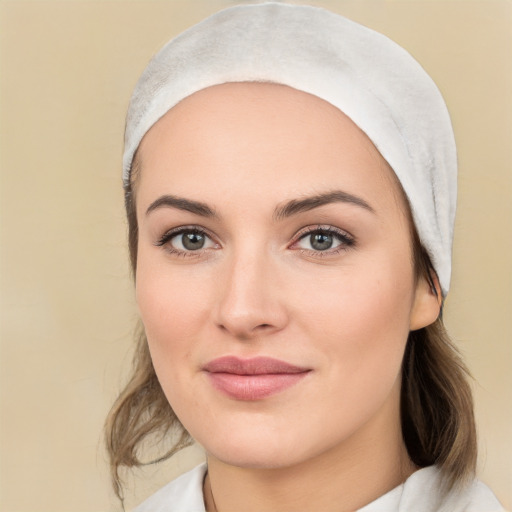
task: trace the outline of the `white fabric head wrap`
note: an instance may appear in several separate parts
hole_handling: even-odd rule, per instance
[[[342,17],[320,8],[276,3],[264,3],[227,8],[192,27],[171,41],[151,60],[138,82],[132,97],[127,118],[123,164],[125,185],[129,183],[131,162],[140,141],[153,124],[182,99],[204,88],[228,82],[267,81],[283,84],[314,95],[336,106],[354,121],[368,136],[395,172],[410,202],[414,221],[422,243],[430,256],[445,296],[449,288],[451,269],[451,250],[456,199],[456,151],[450,118],[440,92],[421,66],[403,49],[385,36]]]

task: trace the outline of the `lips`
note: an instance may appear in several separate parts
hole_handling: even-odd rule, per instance
[[[260,400],[279,393],[301,381],[312,369],[292,365],[287,362],[267,357],[258,357],[247,359],[242,359],[232,356],[227,356],[210,361],[203,368],[214,388],[233,399],[249,401]]]

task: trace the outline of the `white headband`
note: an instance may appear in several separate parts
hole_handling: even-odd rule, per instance
[[[227,8],[192,27],[168,43],[149,63],[137,84],[128,110],[123,161],[123,181],[128,184],[133,156],[142,138],[155,122],[182,99],[207,87],[229,82],[268,81],[289,86],[314,95],[337,107],[365,132],[395,172],[410,202],[414,221],[422,243],[430,256],[445,296],[449,288],[451,269],[451,251],[456,200],[456,149],[449,115],[440,92],[425,71],[406,51],[385,36],[340,16],[319,8],[278,3],[264,3]]]

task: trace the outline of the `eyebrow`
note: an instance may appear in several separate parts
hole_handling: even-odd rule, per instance
[[[376,212],[366,201],[356,196],[340,190],[336,190],[307,197],[300,199],[294,199],[275,209],[273,216],[275,220],[280,220],[294,215],[300,213],[314,209],[324,205],[339,202],[352,204],[374,213]],[[146,215],[159,208],[168,207],[184,210],[203,217],[214,218],[218,217],[215,211],[205,203],[170,195],[163,195],[150,204],[146,211]]]
[[[169,207],[190,212],[199,216],[212,218],[217,217],[217,215],[214,210],[209,207],[206,203],[187,199],[171,195],[163,195],[150,204],[146,211],[146,215],[157,209],[165,207]]]
[[[324,205],[339,202],[353,204],[375,214],[375,211],[366,201],[359,197],[340,190],[336,190],[300,199],[294,199],[277,208],[274,213],[274,219],[278,220],[289,217],[293,215],[314,209]]]

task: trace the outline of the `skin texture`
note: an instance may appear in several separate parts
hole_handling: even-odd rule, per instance
[[[201,91],[182,101],[149,130],[139,148],[140,173],[135,180],[139,237],[136,283],[137,301],[157,374],[165,394],[181,422],[208,453],[209,473],[204,487],[208,510],[228,511],[353,510],[367,504],[403,481],[414,469],[407,456],[401,435],[399,416],[400,367],[409,331],[432,323],[440,310],[437,299],[423,279],[416,280],[412,262],[409,216],[401,193],[390,168],[366,136],[340,110],[313,96],[276,84],[226,84]],[[305,377],[287,389],[260,400],[237,400],[216,389],[203,366],[210,361],[225,356],[248,358],[266,355],[309,370]],[[303,211],[275,214],[287,202],[339,191],[358,199],[359,203],[336,200]],[[185,251],[181,234],[161,239],[168,231],[182,227],[202,229],[207,235],[203,249]],[[181,209],[185,203],[154,205],[164,194],[206,204],[212,215]],[[330,250],[314,250],[308,230],[337,230]]]

